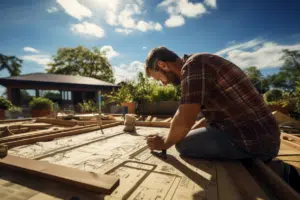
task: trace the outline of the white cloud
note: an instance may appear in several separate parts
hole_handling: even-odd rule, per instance
[[[23,49],[25,52],[38,53],[40,52],[36,49],[31,47],[25,47]]]
[[[190,2],[187,0],[165,0],[159,4],[158,3],[158,7],[160,7],[164,9],[171,15],[180,14],[187,17],[195,17],[200,16],[206,13],[207,11],[205,7],[204,7],[202,3],[194,3]]]
[[[143,63],[139,61],[133,61],[132,63],[128,64],[122,64],[118,66],[113,66],[114,74],[116,78],[116,82],[118,83],[119,82],[129,80],[137,80],[139,71],[144,73],[144,63]]]
[[[178,27],[184,25],[185,21],[183,17],[180,15],[172,15],[165,21],[165,25],[168,27]]]
[[[145,50],[148,48],[145,46],[143,46],[142,49]]]
[[[252,39],[254,40],[250,40],[250,41],[238,44],[228,47],[217,52],[214,54],[220,55],[224,54],[236,49],[245,49],[252,48],[264,42],[263,41],[262,39]]]
[[[52,8],[48,8],[47,11],[49,13],[51,13],[58,12],[58,8],[56,7],[50,7]]]
[[[40,54],[36,55],[30,55],[22,56],[21,59],[37,63],[37,64],[44,65],[46,68],[46,66],[50,61],[51,63],[51,59],[50,55],[44,54]]]
[[[92,12],[90,9],[78,2],[78,0],[57,0],[57,3],[60,4],[67,14],[79,20],[81,20],[86,17],[90,17],[92,16]]]
[[[169,14],[169,18],[165,21],[165,25],[168,27],[175,27],[182,26],[185,22],[184,17],[192,18],[199,17],[208,12],[204,5],[201,3],[193,3],[188,1],[190,0],[165,0],[158,4],[158,8],[162,8]]]
[[[187,1],[189,0],[180,0],[178,4],[179,8],[181,14],[187,17],[196,17],[202,15],[207,12],[206,8],[204,7],[202,3],[192,3]]]
[[[104,37],[105,34],[103,29],[97,25],[92,23],[86,22],[82,22],[84,23],[80,23],[71,25],[71,30],[80,34],[92,36],[100,38]]]
[[[204,4],[212,8],[216,8],[217,7],[217,3],[216,0],[204,0]]]
[[[240,67],[245,68],[251,66],[255,66],[259,68],[264,68],[281,67],[285,61],[281,60],[282,56],[283,56],[282,49],[296,50],[300,50],[300,44],[288,45],[282,45],[274,42],[266,41],[259,39],[255,39],[244,43],[234,45],[217,52],[215,54],[223,56]]]
[[[143,1],[141,0],[127,0],[123,8],[119,9],[113,6],[109,8],[108,7],[106,11],[105,18],[107,23],[112,26],[116,26],[116,32],[122,33],[127,35],[131,33],[135,30],[138,30],[142,32],[151,31],[158,31],[162,30],[162,26],[160,23],[152,21],[146,21],[141,19],[137,19],[144,13],[143,6]],[[120,8],[120,4],[114,4],[116,5]]]
[[[127,35],[128,35],[134,31],[130,29],[117,28],[116,27],[115,32],[121,33]]]
[[[101,46],[100,52],[104,54],[104,56],[105,54],[107,58],[110,59],[119,55],[119,53],[114,50],[112,46],[103,46],[102,48]]]

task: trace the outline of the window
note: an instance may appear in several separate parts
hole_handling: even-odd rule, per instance
[[[72,100],[72,95],[71,91],[62,91],[62,99],[65,100]]]

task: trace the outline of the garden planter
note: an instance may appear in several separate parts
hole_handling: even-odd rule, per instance
[[[15,119],[19,118],[22,114],[19,112],[12,112],[8,111],[7,114],[9,119]]]
[[[120,104],[122,105],[120,106],[128,107],[128,113],[133,114],[135,113],[136,103],[134,102],[124,102]]]
[[[145,103],[140,105],[140,110],[141,114],[146,115],[174,115],[178,109],[179,103],[178,101],[160,101],[162,102],[157,102]]]
[[[4,120],[5,118],[5,110],[4,109],[0,109],[0,120]]]
[[[43,117],[51,114],[51,110],[31,110],[31,114],[33,118],[36,117]]]

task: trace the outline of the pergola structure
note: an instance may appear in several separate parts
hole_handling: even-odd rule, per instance
[[[80,102],[87,100],[92,100],[97,101],[97,92],[101,90],[101,94],[105,94],[111,92],[115,88],[120,87],[114,84],[103,81],[93,78],[80,76],[62,75],[58,74],[36,73],[22,75],[0,78],[0,85],[7,87],[7,95],[9,100],[15,105],[24,107],[28,106],[29,100],[33,97],[37,97],[44,96],[56,102],[61,106],[64,107],[72,105],[76,105]]]

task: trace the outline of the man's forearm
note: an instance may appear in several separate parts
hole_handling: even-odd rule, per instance
[[[187,134],[190,130],[195,120],[194,121],[188,120],[187,119],[183,117],[179,111],[177,111],[171,123],[170,131],[168,135],[165,140],[165,142],[168,148],[172,146],[182,140]]]

